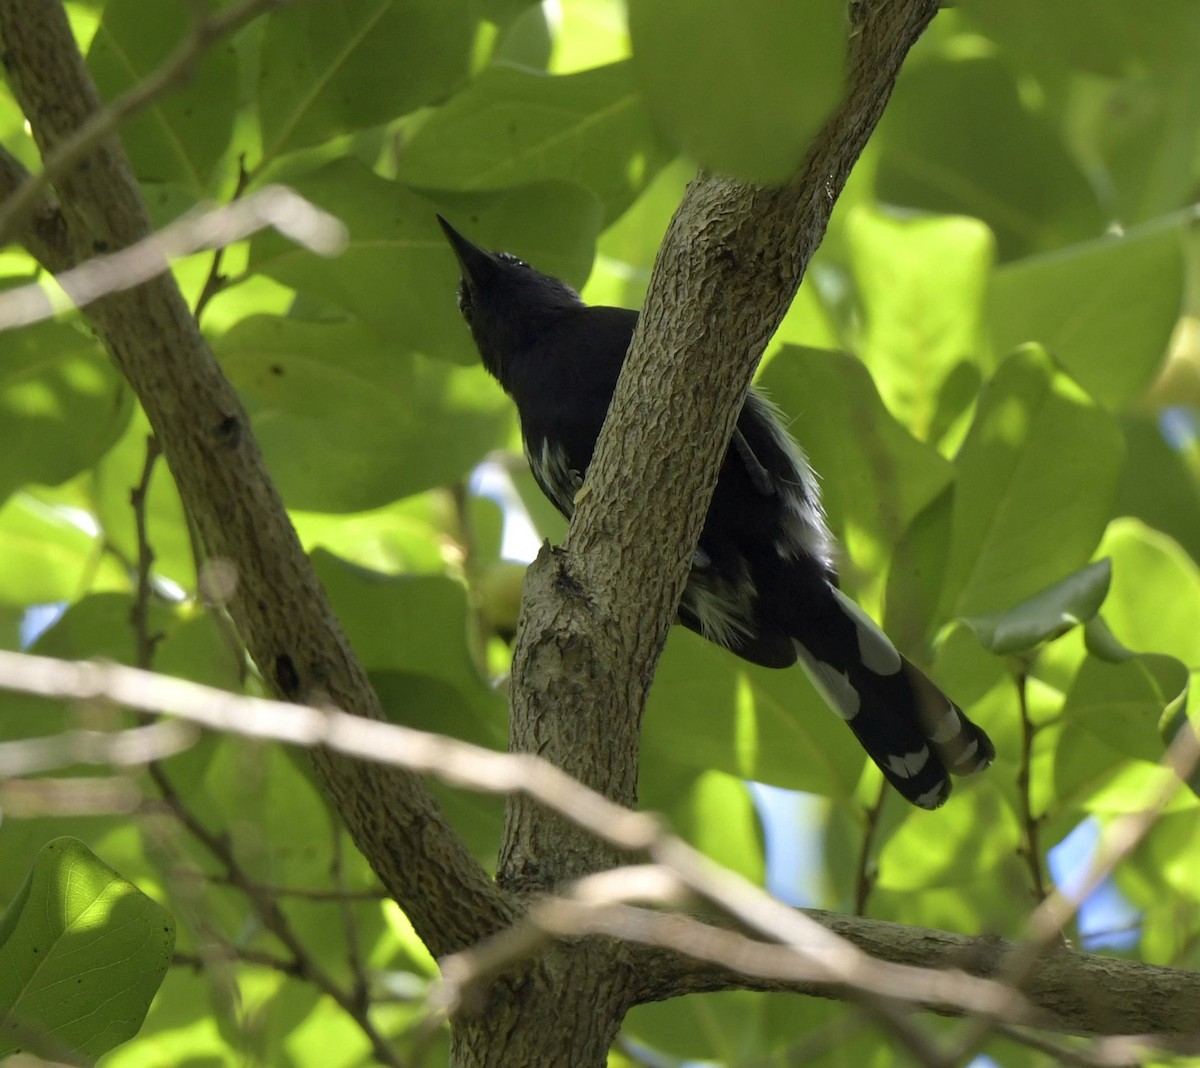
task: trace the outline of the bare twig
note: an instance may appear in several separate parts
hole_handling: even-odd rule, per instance
[[[68,778],[16,778],[0,781],[0,807],[6,818],[40,818],[50,816],[91,816],[105,814],[124,814],[136,811],[141,801],[141,794],[136,784],[126,776],[92,777],[73,776]]]
[[[868,900],[874,885],[876,875],[875,862],[872,853],[874,840],[880,820],[888,791],[885,783],[881,781],[878,795],[874,804],[867,809],[865,816],[865,825],[858,860],[855,884],[854,913],[861,916],[866,914]]]
[[[214,251],[207,277],[193,309],[194,318],[199,322],[208,304],[228,283],[228,278],[220,270],[227,245],[220,245]],[[238,181],[229,202],[235,202],[242,198],[248,185],[250,178],[245,166],[245,158],[243,154],[238,160]]]
[[[959,1006],[970,1011],[988,1011],[1002,1019],[1030,1019],[1032,1015],[1021,997],[995,984],[956,973],[933,972],[880,962],[801,913],[791,909],[735,874],[724,870],[663,829],[656,817],[627,810],[567,777],[561,770],[532,755],[499,753],[397,725],[362,719],[339,712],[239,696],[185,681],[111,664],[75,663],[0,651],[0,686],[60,697],[106,698],[142,710],[167,710],[217,730],[308,745],[320,745],[365,759],[396,764],[435,775],[452,784],[489,792],[525,792],[626,852],[649,854],[680,886],[712,902],[752,930],[783,943],[794,968],[811,968],[807,976],[873,994],[902,992],[915,1001]],[[582,882],[591,897],[542,906],[532,930],[518,925],[496,936],[500,944],[520,953],[543,937],[541,930],[559,933],[573,923],[572,933],[599,930],[603,916],[594,891],[603,875]],[[249,894],[257,892],[223,842],[211,834],[179,803],[176,814]],[[295,956],[303,956],[274,901],[259,893],[256,907],[263,909],[265,922]],[[159,783],[169,804],[173,793],[169,783]],[[568,920],[556,919],[554,909],[569,910]]]
[[[130,622],[134,631],[137,666],[146,669],[152,667],[155,647],[162,637],[162,633],[151,633],[149,627],[149,614],[152,591],[151,572],[155,557],[147,532],[147,497],[156,462],[161,453],[157,439],[150,434],[146,440],[145,457],[140,479],[130,492],[130,504],[134,514],[136,536],[138,551],[134,597],[130,610]]]
[[[163,64],[110,104],[100,109],[45,156],[42,172],[28,178],[0,207],[0,245],[8,240],[37,202],[59,178],[121,125],[188,77],[196,63],[208,49],[265,11],[281,6],[289,0],[242,0],[242,2],[197,19],[190,32]]]
[[[1020,851],[1029,872],[1031,891],[1036,903],[1040,904],[1046,899],[1048,892],[1043,874],[1040,835],[1041,816],[1033,813],[1031,766],[1034,742],[1037,730],[1030,717],[1027,697],[1028,681],[1028,665],[1019,659],[1015,664],[1013,678],[1016,689],[1022,732],[1022,747],[1017,779],[1017,788],[1024,838]]]
[[[202,973],[212,966],[214,960],[237,962],[266,967],[294,978],[308,979],[304,964],[298,960],[285,958],[246,947],[236,947],[224,941],[220,945],[211,948],[202,955],[178,952],[173,955],[172,962],[173,966],[189,968],[198,973]]]
[[[104,296],[135,287],[167,271],[170,259],[210,248],[222,248],[269,226],[301,245],[323,256],[339,253],[347,241],[345,228],[338,220],[284,186],[271,185],[235,203],[187,214],[159,231],[119,251],[90,259],[55,276],[67,299],[52,294],[37,283],[23,286],[0,295],[0,329],[10,329],[43,320],[72,307],[83,307]]]
[[[166,805],[192,837],[202,845],[227,872],[230,882],[243,892],[263,925],[286,949],[295,963],[295,972],[331,998],[356,1024],[370,1042],[374,1058],[382,1065],[398,1066],[402,1064],[396,1052],[371,1021],[367,1005],[360,1005],[352,994],[345,991],[318,963],[295,933],[275,898],[254,881],[242,866],[227,839],[210,831],[190,810],[160,765],[151,765],[149,769]]]
[[[389,899],[383,888],[361,890],[343,889],[327,889],[281,886],[265,883],[256,883],[257,887],[264,893],[278,899],[290,898],[313,902],[338,903],[345,901],[378,902]],[[196,870],[186,869],[171,873],[173,877],[194,880],[217,886],[235,886],[228,875],[213,874]]]
[[[179,722],[162,721],[118,731],[76,730],[53,735],[0,743],[0,779],[55,770],[78,764],[108,765],[114,767],[130,767],[144,764],[176,754],[189,748],[196,740],[197,732],[191,725]]]
[[[1002,968],[1000,977],[1015,991],[1022,989],[1037,968],[1040,960],[1061,939],[1062,933],[1084,902],[1137,846],[1153,826],[1167,805],[1200,764],[1200,739],[1188,721],[1176,734],[1161,763],[1174,774],[1165,778],[1152,801],[1143,810],[1120,816],[1106,827],[1084,878],[1069,893],[1054,889],[1033,913],[1027,926],[1027,940],[1016,945]],[[969,1060],[979,1049],[998,1021],[993,1017],[982,1015],[969,1026],[956,1052],[959,1061]]]

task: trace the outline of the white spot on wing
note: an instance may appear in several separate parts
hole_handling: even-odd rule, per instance
[[[892,773],[903,778],[911,778],[920,772],[926,764],[930,756],[930,752],[927,746],[922,746],[919,751],[900,756],[891,754],[888,759],[888,766]]]
[[[978,741],[973,739],[954,763],[955,768],[971,763],[973,761],[978,750]]]
[[[951,706],[939,721],[936,727],[929,735],[931,741],[938,744],[944,744],[957,736],[961,728],[958,712]]]
[[[849,721],[855,718],[861,708],[861,698],[851,683],[847,674],[836,670],[832,665],[818,660],[799,642],[793,642],[800,662],[814,686],[830,706],[842,719]]]
[[[948,796],[947,784],[943,782],[932,789],[914,799],[914,803],[919,807],[926,809],[935,809],[941,806]]]
[[[895,674],[902,667],[902,658],[891,642],[874,621],[852,600],[835,587],[833,593],[842,609],[856,625],[860,658],[864,666],[876,674],[883,676]]]

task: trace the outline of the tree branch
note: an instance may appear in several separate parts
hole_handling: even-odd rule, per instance
[[[617,854],[648,855],[657,866],[626,868],[588,877],[568,888],[563,900],[545,899],[523,920],[444,964],[448,981],[462,987],[520,967],[523,957],[543,949],[547,933],[563,939],[536,960],[587,948],[628,971],[625,996],[629,1004],[703,992],[741,988],[793,992],[840,999],[887,994],[944,1013],[973,1013],[988,1020],[1022,1021],[1070,1033],[1125,1034],[1153,1031],[1190,1040],[1200,1036],[1200,973],[1053,949],[1021,978],[1019,995],[1010,986],[1013,962],[1026,960],[1026,945],[814,910],[789,909],[738,875],[720,868],[663,828],[655,816],[622,809],[535,755],[499,753],[449,738],[339,712],[236,695],[187,681],[111,664],[79,663],[0,650],[0,688],[50,697],[110,700],[140,711],[158,709],[208,729],[342,752],[359,760],[396,764],[474,791],[523,794],[598,838]],[[720,928],[695,918],[612,906],[632,900],[675,902],[685,893],[719,908],[739,929]],[[1180,772],[1197,752],[1193,735],[1182,731],[1166,764]],[[1130,849],[1131,830],[1118,836],[1117,849]],[[239,875],[233,883],[267,893]]]
[[[170,274],[95,302],[85,315],[140,399],[209,555],[230,560],[238,583],[228,608],[263,676],[278,693],[298,701],[327,700],[375,720],[384,718],[378,699],[333,614],[265,468],[245,412],[204,341]],[[411,775],[317,751],[312,756],[324,785],[358,845],[434,953],[452,952],[507,924],[515,911],[454,833],[422,781]],[[102,106],[75,44],[61,5],[55,0],[0,0],[0,32],[10,86],[29,120],[44,158],[48,158],[86,126]],[[81,263],[99,251],[127,248],[152,231],[137,185],[118,141],[111,135],[99,139],[73,167],[63,169],[55,184],[65,230],[32,245],[31,251],[57,254],[46,266],[58,270]],[[33,205],[39,211],[53,203],[42,197]],[[11,165],[0,168],[6,181],[15,174]]]
[[[937,0],[883,0],[858,6],[862,20],[851,35],[847,93],[814,142],[799,172],[785,187],[763,188],[703,173],[691,183],[658,254],[644,308],[563,549],[541,552],[527,580],[513,669],[511,745],[540,754],[621,804],[634,804],[641,716],[648,688],[676,610],[723,457],[754,369],[793,299],[810,258],[823,237],[835,200],[883,110],[905,54],[937,11]],[[515,797],[508,808],[499,877],[506,884],[544,888],[606,866],[608,854]]]

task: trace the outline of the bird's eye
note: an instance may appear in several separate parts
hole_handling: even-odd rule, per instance
[[[473,309],[473,305],[470,290],[465,281],[460,281],[457,296],[457,301],[460,312],[466,321],[470,323]]]

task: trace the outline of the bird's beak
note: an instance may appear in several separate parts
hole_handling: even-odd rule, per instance
[[[491,254],[472,243],[451,226],[439,213],[436,217],[448,240],[461,266],[463,278],[474,286],[480,282],[494,265],[494,260]]]

